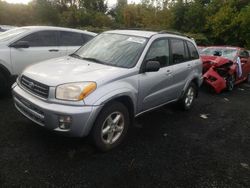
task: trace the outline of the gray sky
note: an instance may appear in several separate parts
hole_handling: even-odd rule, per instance
[[[21,3],[26,4],[32,0],[3,0],[6,1],[9,3]],[[108,5],[110,6],[115,4],[116,2],[116,0],[106,0],[108,1]],[[128,0],[128,3],[136,3],[140,2],[140,0]]]

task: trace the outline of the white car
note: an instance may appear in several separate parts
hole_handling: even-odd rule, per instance
[[[7,25],[0,25],[0,32],[4,32],[11,29],[17,28],[18,27]]]
[[[0,34],[0,94],[6,91],[12,81],[11,80],[21,73],[26,67],[38,62],[57,57],[64,56],[71,54],[77,50],[81,46],[93,38],[97,34],[90,32],[75,29],[63,28],[59,27],[41,26],[30,26],[28,27],[22,27],[14,29],[4,32]]]

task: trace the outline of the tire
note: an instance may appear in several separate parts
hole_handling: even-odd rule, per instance
[[[0,73],[0,96],[2,96],[6,94],[7,93],[9,84],[7,83],[9,83],[8,80],[5,75],[1,72]]]
[[[96,147],[101,151],[108,151],[118,146],[124,139],[127,133],[129,125],[130,120],[129,119],[129,114],[128,110],[122,103],[118,102],[114,102],[107,104],[103,109],[97,118],[93,128],[92,127],[91,135],[90,135],[93,142]]]
[[[228,91],[232,91],[234,89],[235,81],[235,75],[231,75],[227,78],[226,83],[227,89]]]
[[[192,108],[194,101],[195,97],[196,98],[198,90],[196,85],[195,85],[192,81],[186,90],[183,96],[179,101],[179,106],[180,104],[181,109],[186,110],[188,110]]]

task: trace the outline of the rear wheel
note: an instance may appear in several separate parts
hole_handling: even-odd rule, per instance
[[[189,110],[193,105],[194,100],[196,97],[198,90],[197,92],[197,87],[192,81],[188,87],[183,96],[180,100],[179,102],[180,106],[183,110]]]
[[[119,145],[122,142],[126,135],[129,125],[129,114],[127,108],[121,103],[117,102],[113,102],[104,107],[104,108],[101,112],[96,121],[92,130],[91,135],[93,141],[95,145],[99,150],[103,151],[107,151],[112,149]]]

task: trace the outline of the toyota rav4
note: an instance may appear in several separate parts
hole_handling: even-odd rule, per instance
[[[172,102],[178,102],[183,109],[187,110],[191,108],[198,93],[198,88],[202,82],[202,63],[199,56],[195,42],[190,38],[183,36],[166,32],[132,31],[134,30],[117,30],[113,31],[108,31],[100,34],[69,56],[53,59],[28,67],[18,78],[16,83],[12,86],[15,106],[22,114],[34,122],[46,128],[66,135],[80,137],[90,135],[94,143],[100,150],[107,151],[119,145],[124,138],[127,132],[129,127],[133,122],[134,118],[148,111]]]

